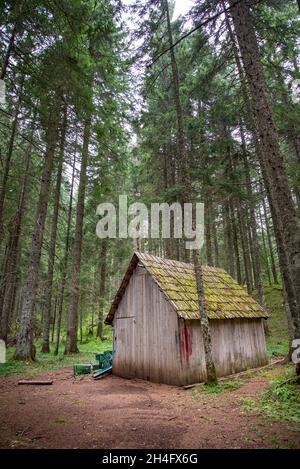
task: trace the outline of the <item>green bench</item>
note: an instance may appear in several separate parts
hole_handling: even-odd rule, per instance
[[[73,374],[75,378],[77,375],[90,374],[94,372],[94,371],[107,369],[112,366],[112,360],[113,352],[111,351],[106,351],[102,353],[96,353],[95,356],[95,361],[96,362],[75,364],[73,367]]]

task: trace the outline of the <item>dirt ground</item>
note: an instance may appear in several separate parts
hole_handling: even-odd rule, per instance
[[[267,378],[258,374],[247,379],[239,389],[212,395],[204,393],[196,399],[192,391],[170,386],[155,384],[139,380],[127,380],[112,376],[96,381],[89,376],[74,379],[69,368],[41,374],[41,378],[54,380],[53,386],[17,386],[18,378],[12,377],[0,380],[0,447],[5,448],[150,448],[279,448],[300,447],[300,435],[283,422],[276,422],[263,416],[255,415],[244,410],[242,397],[255,397],[267,384]]]

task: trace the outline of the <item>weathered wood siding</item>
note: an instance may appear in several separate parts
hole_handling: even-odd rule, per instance
[[[114,329],[114,344],[115,352],[113,360],[113,373],[125,377],[136,377],[151,381],[172,384],[179,384],[179,378],[180,350],[178,346],[178,317],[176,313],[165,299],[164,295],[159,289],[151,277],[143,267],[137,267],[131,278],[128,286],[115,314],[113,323]]]
[[[218,376],[224,376],[235,373],[250,368],[261,366],[267,363],[266,347],[262,319],[230,319],[226,320],[211,320],[210,324],[212,336],[213,352],[213,356]],[[198,321],[180,321],[181,366],[181,380],[182,384],[187,384],[204,381],[206,375],[204,357],[204,349],[200,325]]]
[[[138,266],[132,276],[114,317],[114,346],[113,373],[125,377],[135,377],[156,382],[181,385],[204,381],[205,377],[205,368],[203,342],[199,322],[195,320],[191,321],[185,321],[180,319],[154,281],[143,267]],[[232,319],[228,320],[210,320],[213,343],[213,353],[218,376],[223,376],[267,363],[265,340],[262,319]]]

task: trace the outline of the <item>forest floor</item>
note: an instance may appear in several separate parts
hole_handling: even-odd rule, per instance
[[[93,381],[90,376],[73,378],[72,369],[74,363],[87,363],[94,360],[95,354],[111,348],[110,331],[106,330],[109,339],[101,343],[90,339],[79,345],[81,353],[65,356],[63,342],[57,356],[52,353],[43,355],[40,351],[40,342],[36,343],[38,361],[26,363],[13,360],[14,347],[7,348],[7,362],[0,365],[0,447],[11,448],[207,448],[300,448],[300,386],[284,382],[292,376],[292,367],[279,364],[259,370],[253,370],[213,387],[201,386],[189,390],[137,380],[127,380],[111,376],[99,381]],[[270,334],[267,339],[268,357],[274,361],[285,355],[288,350],[287,327],[280,286],[266,287],[266,302],[271,315],[269,321]],[[18,380],[33,377],[54,379],[53,386],[18,386]]]
[[[294,394],[299,392],[299,386],[294,385],[287,399],[287,407],[280,415],[280,407],[272,401],[272,394],[267,398],[266,389],[270,389],[270,380],[283,380],[290,368],[276,363],[270,368],[252,371],[214,387],[201,386],[187,390],[178,387],[156,384],[139,380],[127,380],[113,376],[95,381],[89,376],[73,378],[70,368],[42,372],[39,377],[55,380],[52,386],[18,386],[18,379],[17,375],[0,379],[0,412],[1,418],[0,447],[5,448],[280,448],[300,448],[299,400],[293,401]],[[286,388],[277,386],[275,394],[281,389]]]

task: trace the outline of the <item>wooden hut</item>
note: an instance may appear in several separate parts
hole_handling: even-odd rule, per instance
[[[194,270],[191,264],[164,259],[147,254],[135,253],[119,288],[105,322],[114,326],[114,346],[113,373],[123,377],[135,377],[160,383],[179,385],[185,385],[205,380],[206,375],[203,342],[200,325]],[[263,323],[267,316],[266,311],[229,275],[222,269],[213,267],[203,266],[203,279],[210,326],[212,335],[213,355],[218,376],[223,376],[267,364],[266,348]]]

